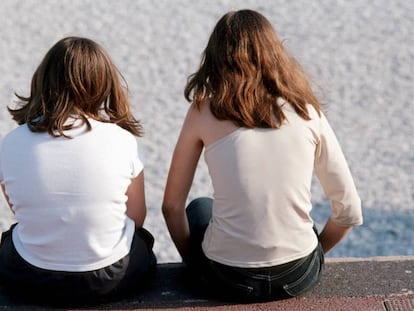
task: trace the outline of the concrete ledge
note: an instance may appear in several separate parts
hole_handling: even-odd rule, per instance
[[[107,303],[92,307],[85,306],[85,309],[106,310],[110,309],[157,310],[293,310],[373,310],[390,311],[397,310],[410,311],[414,310],[414,255],[405,257],[388,257],[327,259],[323,279],[317,286],[303,296],[282,301],[248,304],[230,304],[212,300],[191,288],[184,266],[179,263],[160,264],[154,281],[150,288],[120,301]],[[5,296],[0,289],[0,309],[16,309],[25,310],[46,309],[43,307],[29,306]]]

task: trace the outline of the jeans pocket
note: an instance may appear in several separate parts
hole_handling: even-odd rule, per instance
[[[323,260],[323,254],[318,248],[313,254],[312,259],[308,267],[302,276],[301,276],[296,280],[292,282],[285,284],[283,288],[287,294],[293,297],[298,296],[306,292],[318,282],[320,278],[322,270]]]

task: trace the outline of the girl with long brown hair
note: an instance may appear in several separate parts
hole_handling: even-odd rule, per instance
[[[172,238],[184,261],[207,284],[207,288],[226,299],[249,300],[265,300],[296,296],[308,290],[317,283],[321,275],[325,254],[333,247],[356,225],[362,224],[360,200],[346,161],[336,138],[300,65],[286,50],[268,20],[258,12],[247,10],[227,13],[219,20],[210,37],[199,68],[189,79],[185,91],[186,100],[192,102],[183,125],[174,153],[164,194],[163,213]],[[314,170],[332,204],[332,214],[319,236],[311,216],[311,181]],[[213,187],[213,198],[197,198],[184,208],[200,155],[203,150]]]
[[[2,139],[0,147],[0,180],[3,191],[17,221],[10,230],[2,234],[0,249],[0,280],[12,293],[24,298],[34,298],[42,302],[68,304],[95,301],[145,284],[145,279],[155,267],[156,260],[152,251],[153,237],[143,226],[146,214],[143,165],[138,152],[137,138],[142,135],[141,124],[132,115],[126,89],[119,73],[106,51],[95,42],[87,38],[67,37],[57,42],[47,53],[32,77],[30,96],[17,95],[21,105],[9,111],[19,125]]]

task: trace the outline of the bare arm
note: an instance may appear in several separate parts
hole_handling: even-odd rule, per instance
[[[189,230],[188,221],[185,212],[185,204],[193,179],[199,158],[203,148],[203,143],[198,137],[197,131],[198,125],[196,114],[198,113],[194,108],[190,108],[183,126],[177,143],[173,155],[166,186],[163,200],[162,209],[165,220],[171,236],[182,258],[186,257],[188,253],[190,231]]]
[[[126,214],[132,219],[134,220],[136,227],[142,227],[146,216],[145,190],[144,187],[144,172],[142,171],[137,177],[132,180],[129,186],[126,194],[128,198],[127,203],[126,201],[127,210]]]
[[[326,224],[319,237],[320,242],[321,242],[324,253],[328,252],[337,244],[352,230],[352,226],[350,227],[344,227],[336,225],[331,219],[329,219]]]
[[[2,191],[7,203],[12,211],[13,213],[12,204],[10,202],[10,200],[6,193],[4,184],[1,184],[1,187]]]

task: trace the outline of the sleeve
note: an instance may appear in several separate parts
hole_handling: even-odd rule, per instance
[[[138,176],[144,168],[143,161],[142,161],[139,153],[138,142],[136,138],[134,138],[134,141],[132,153],[133,157],[132,161],[132,165],[131,178],[134,178]]]
[[[333,222],[340,226],[354,226],[363,224],[361,201],[357,192],[351,173],[344,155],[337,139],[325,116],[322,114],[320,121],[320,137],[315,154],[315,171],[326,196],[331,202],[332,213],[331,218]]]

